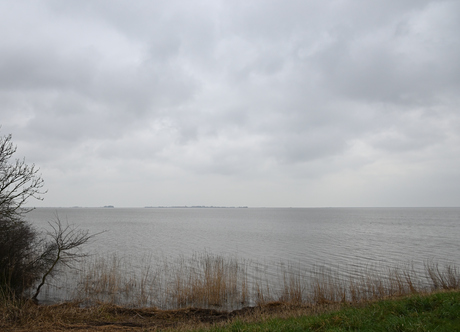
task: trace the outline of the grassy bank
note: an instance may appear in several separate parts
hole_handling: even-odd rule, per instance
[[[1,311],[0,330],[5,331],[109,331],[233,331],[402,331],[460,331],[460,291],[445,291],[428,294],[416,294],[404,297],[361,303],[311,305],[293,305],[276,302],[232,312],[221,312],[210,309],[198,309],[190,308],[164,311],[153,308],[126,308],[109,304],[101,304],[85,308],[80,307],[77,303],[69,303],[47,306],[39,306],[28,303],[18,303],[2,304]]]
[[[460,331],[460,291],[423,295],[414,295],[403,298],[382,300],[377,302],[358,305],[347,305],[340,309],[317,315],[313,314],[291,313],[284,313],[285,316],[292,316],[282,318],[270,316],[260,317],[258,321],[245,321],[244,317],[227,324],[199,330],[220,332],[231,331],[420,331]]]

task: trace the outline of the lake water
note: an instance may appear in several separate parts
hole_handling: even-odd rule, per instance
[[[442,264],[460,265],[460,208],[57,208],[39,208],[28,214],[28,219],[38,227],[46,226],[47,221],[54,220],[56,213],[62,221],[70,223],[94,233],[105,231],[85,248],[92,253],[116,253],[122,256],[137,257],[154,254],[170,258],[187,257],[194,253],[207,252],[213,254],[240,258],[258,262],[268,274],[275,273],[275,267],[281,264],[290,264],[306,271],[316,266],[331,267],[346,266],[350,268],[372,266],[382,268],[413,264],[417,270],[430,260]]]

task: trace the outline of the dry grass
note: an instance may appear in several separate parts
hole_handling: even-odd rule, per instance
[[[165,309],[190,307],[215,308],[222,308],[227,309],[248,304],[249,297],[247,270],[247,264],[236,259],[223,257],[206,253],[196,254],[189,258],[182,257],[172,262],[164,258],[154,260],[155,264],[150,264],[151,258],[145,258],[138,262],[131,258],[121,258],[114,255],[107,257],[94,257],[88,261],[77,270],[72,271],[73,279],[58,280],[46,290],[48,295],[57,292],[64,294],[66,299],[87,304],[102,302],[133,307],[157,307]],[[65,288],[65,284],[72,285],[72,289]]]
[[[37,305],[32,302],[24,301],[18,301],[8,309],[4,306],[0,307],[0,331],[9,331],[85,331],[165,331],[169,330],[178,331],[186,331],[207,327],[211,324],[216,325],[224,325],[236,319],[246,322],[264,321],[273,317],[295,317],[310,314],[316,314],[339,308],[339,305],[323,306],[290,305],[282,302],[273,302],[255,307],[248,307],[230,312],[211,309],[187,308],[172,310],[161,310],[154,308],[128,308],[106,303],[99,303],[88,307],[76,302],[69,302],[53,305]]]
[[[72,289],[67,289],[65,305],[37,306],[31,302],[19,300],[7,293],[0,294],[0,329],[5,330],[20,327],[26,329],[49,330],[52,325],[54,330],[66,330],[70,325],[74,329],[107,329],[112,330],[142,327],[147,330],[172,326],[177,327],[185,322],[214,322],[227,320],[234,315],[230,311],[250,306],[252,310],[232,311],[238,314],[252,312],[260,317],[275,310],[279,313],[286,310],[292,313],[294,308],[303,312],[349,303],[361,303],[391,297],[442,290],[460,289],[460,273],[455,266],[448,265],[442,268],[436,263],[427,263],[421,273],[410,267],[389,269],[385,274],[374,268],[355,269],[344,274],[343,269],[315,268],[311,271],[302,271],[289,265],[281,267],[276,279],[265,277],[255,263],[204,253],[172,261],[154,259],[154,266],[150,257],[139,261],[112,256],[108,257],[94,257],[57,284],[49,287],[48,292],[55,290],[62,291],[64,282],[72,285]]]
[[[189,265],[183,258],[177,266],[172,278],[172,282],[168,286],[167,293],[170,300],[175,307],[185,307],[191,305],[201,307],[220,307],[232,304],[238,302],[244,304],[247,297],[247,285],[244,267],[235,259],[225,259],[222,257],[206,254],[202,255],[195,255]]]
[[[460,280],[459,276],[460,274],[457,267],[449,265],[442,270],[437,263],[426,264],[427,273],[432,283],[432,288],[435,289],[451,290],[460,288]]]
[[[334,269],[317,266],[310,271],[304,271],[291,265],[281,265],[277,275],[268,277],[266,272],[255,263],[204,253],[181,258],[174,260],[145,258],[136,262],[133,258],[107,257],[94,257],[81,266],[78,271],[72,271],[73,279],[59,280],[54,289],[62,294],[66,283],[73,286],[65,295],[65,299],[91,305],[97,303],[107,303],[135,308],[146,307],[157,307],[163,309],[171,309],[193,307],[233,310],[246,306],[254,306],[272,302],[281,302],[295,305],[306,304],[312,305],[338,303],[353,303],[436,290],[460,289],[460,273],[456,267],[449,265],[442,268],[436,263],[427,263],[421,272],[410,266],[388,269],[386,273],[375,267],[355,268],[349,271],[338,267]],[[51,285],[47,291],[54,291]]]

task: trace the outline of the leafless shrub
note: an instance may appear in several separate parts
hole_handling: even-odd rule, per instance
[[[67,224],[63,225],[58,215],[56,214],[54,222],[48,222],[51,229],[47,233],[49,240],[44,247],[45,248],[39,259],[46,268],[39,284],[32,298],[32,299],[36,301],[41,289],[45,283],[48,276],[52,276],[56,271],[56,267],[59,265],[63,265],[70,267],[72,263],[77,262],[88,255],[81,251],[81,247],[98,234],[92,234],[90,235],[88,230],[81,230],[72,225]]]

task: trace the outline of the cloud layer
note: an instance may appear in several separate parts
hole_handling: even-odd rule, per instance
[[[12,133],[20,155],[40,166],[49,191],[44,201],[35,203],[47,206],[97,206],[109,204],[120,206],[173,205],[328,206],[458,206],[460,197],[460,135],[460,3],[456,1],[191,1],[49,1],[2,1],[0,9],[0,121],[2,134]]]

